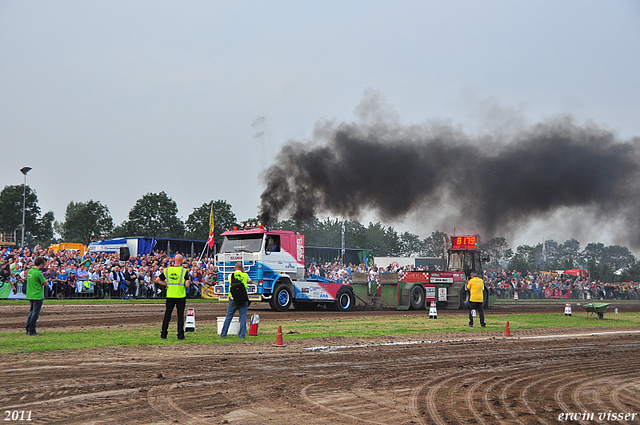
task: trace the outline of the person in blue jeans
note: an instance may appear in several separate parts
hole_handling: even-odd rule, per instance
[[[30,301],[30,310],[25,329],[27,334],[31,336],[39,336],[43,335],[36,331],[36,325],[43,304],[44,294],[44,287],[48,284],[41,271],[45,268],[45,258],[38,256],[34,262],[34,267],[30,268],[27,274],[26,282],[27,282],[26,298]]]
[[[252,282],[244,271],[243,264],[240,262],[236,263],[234,273],[229,276],[229,302],[225,320],[220,336],[222,338],[226,338],[230,324],[236,311],[239,311],[239,317],[240,327],[238,336],[240,339],[244,339],[246,335],[246,321],[248,305],[248,301],[236,303],[231,293],[231,286],[233,282],[242,282],[248,293],[248,284]]]

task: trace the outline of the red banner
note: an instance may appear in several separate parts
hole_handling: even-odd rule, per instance
[[[563,298],[570,298],[570,291],[567,291],[567,293],[563,295],[561,289],[559,288],[552,289],[550,288],[545,288],[544,291],[544,298],[556,298],[554,299]]]

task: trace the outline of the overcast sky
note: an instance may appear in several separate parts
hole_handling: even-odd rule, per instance
[[[37,193],[42,213],[51,210],[61,222],[69,202],[99,201],[107,206],[118,225],[142,195],[164,191],[177,202],[182,220],[206,201],[224,199],[230,203],[239,219],[257,216],[263,184],[261,173],[271,164],[280,147],[290,139],[307,140],[320,120],[354,121],[355,110],[367,91],[376,92],[406,126],[432,119],[448,120],[471,134],[483,130],[489,113],[514,114],[531,124],[559,114],[570,114],[580,123],[591,121],[617,132],[622,140],[640,135],[640,1],[415,1],[232,2],[86,1],[45,2],[0,1],[0,139],[3,147],[0,186],[23,184],[22,166],[31,166],[27,182]],[[536,244],[540,234],[525,228],[515,241]],[[397,230],[409,230],[427,236],[435,229],[393,223]],[[553,237],[561,242],[572,234],[566,229]]]

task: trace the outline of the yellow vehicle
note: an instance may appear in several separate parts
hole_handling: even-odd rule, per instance
[[[66,250],[77,251],[80,257],[84,256],[87,249],[86,245],[79,243],[60,243],[49,246],[49,250],[53,250],[54,253],[57,253],[61,251]]]
[[[13,234],[9,233],[0,233],[0,247],[12,247],[16,246],[16,235],[14,232]]]

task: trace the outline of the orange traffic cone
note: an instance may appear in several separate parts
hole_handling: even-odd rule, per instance
[[[509,326],[509,320],[508,322],[507,320],[505,329],[504,334],[504,336],[511,336]]]
[[[283,342],[282,326],[280,324],[277,332],[277,336],[275,346],[280,347],[284,347],[286,346]]]

